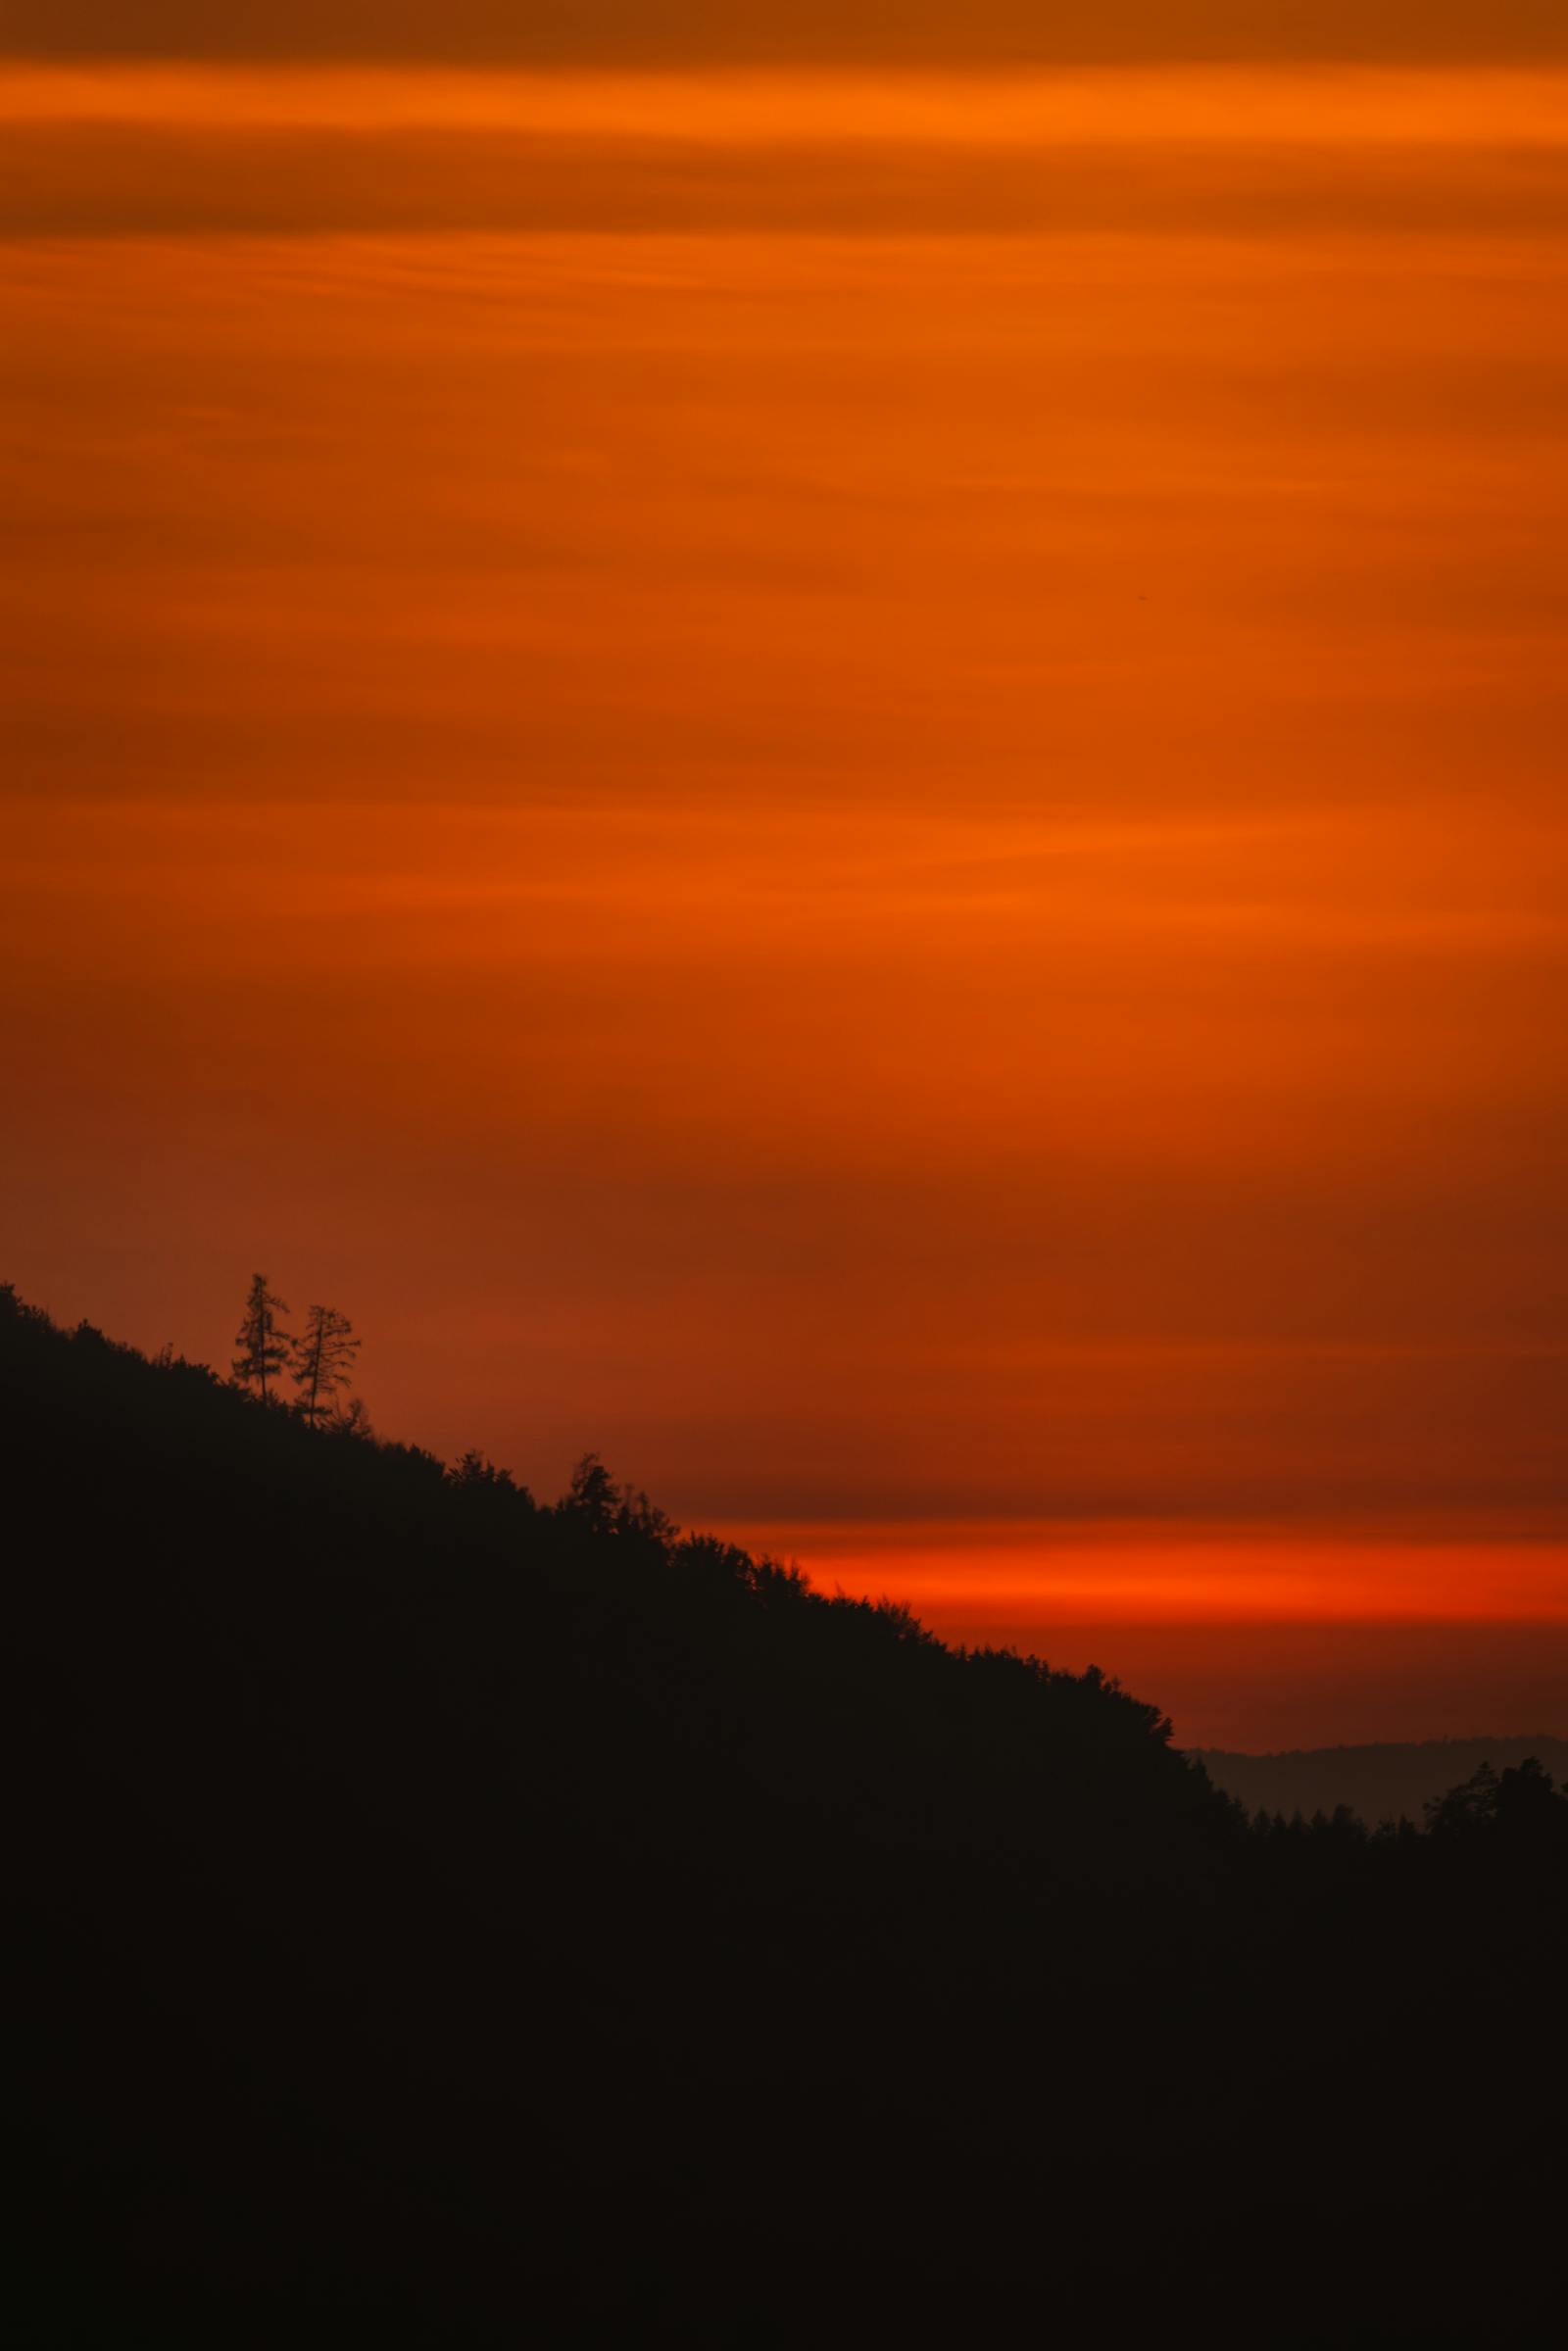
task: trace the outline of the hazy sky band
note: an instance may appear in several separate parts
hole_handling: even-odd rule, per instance
[[[1087,68],[1023,73],[839,71],[575,72],[569,74],[372,65],[28,64],[0,56],[0,121],[222,122],[249,127],[519,129],[578,136],[659,136],[730,146],[769,140],[976,144],[1094,144],[1109,139],[1254,146],[1559,144],[1568,132],[1568,73],[1547,67],[1458,71],[1404,67],[1194,66],[1166,70]]]
[[[1568,220],[1568,75],[1547,72],[1200,70],[986,76],[822,74],[526,74],[370,69],[27,68],[0,69],[0,231],[25,235],[558,230],[1030,235],[1097,231],[1295,238],[1327,233],[1529,234]]]
[[[952,65],[988,61],[1164,63],[1200,59],[1457,61],[1568,56],[1568,22],[1554,0],[242,0],[218,10],[203,0],[144,0],[132,11],[113,0],[12,0],[0,39],[11,54],[35,56],[397,58],[564,65],[809,61]]]

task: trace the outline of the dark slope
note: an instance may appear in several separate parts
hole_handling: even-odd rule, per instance
[[[483,1473],[455,1477],[417,1451],[315,1434],[184,1365],[155,1366],[86,1331],[67,1337],[6,1299],[0,1307],[0,1395],[11,1543],[7,1608],[28,1787],[18,1871],[27,2033],[22,2108],[34,2157],[14,2276],[24,2341],[339,2340],[369,2328],[426,2342],[637,2339],[661,2324],[697,2342],[834,2340],[935,2324],[968,2335],[1091,2323],[1113,2271],[1127,2317],[1177,2310],[1202,2271],[1208,2340],[1246,2339],[1261,2281],[1318,2232],[1386,2232],[1393,2207],[1413,2258],[1456,2182],[1473,2214],[1466,2251],[1440,2277],[1401,2256],[1335,2340],[1432,2340],[1440,2317],[1526,2341],[1544,2281],[1515,2243],[1504,2282],[1484,2256],[1491,2226],[1530,2242],[1549,2113],[1501,2083],[1526,2063],[1540,2085],[1561,2058],[1516,1991],[1562,1958],[1555,1833],[1377,1848],[1348,1833],[1259,1840],[1170,1747],[1158,1714],[1102,1684],[945,1650],[900,1613],[812,1598],[787,1574],[711,1543],[674,1542],[654,1513],[603,1489],[551,1511]],[[1335,2266],[1316,2260],[1271,2338],[1318,2340]]]

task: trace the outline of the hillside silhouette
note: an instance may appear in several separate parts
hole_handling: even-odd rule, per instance
[[[1472,1780],[1425,1831],[1370,1836],[1350,1817],[1252,1821],[1171,1744],[1168,1721],[1102,1676],[943,1646],[903,1608],[815,1595],[795,1571],[676,1529],[591,1457],[550,1505],[474,1454],[457,1464],[251,1399],[199,1364],[149,1360],[85,1327],[67,1335],[4,1291],[0,1326],[14,1666],[28,1790],[17,1862],[29,2185],[14,2212],[21,2341],[322,2340],[766,2342],[1174,2327],[1200,2305],[1207,2342],[1539,2342],[1554,2290],[1568,1802],[1530,1765]]]

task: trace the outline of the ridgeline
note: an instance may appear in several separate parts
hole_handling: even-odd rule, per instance
[[[22,2343],[342,2340],[789,2343],[943,2332],[956,2339],[1173,2324],[1198,2301],[1207,2342],[1540,2342],[1552,2294],[1568,1804],[1528,1765],[1456,1792],[1430,1827],[1370,1836],[1351,1818],[1253,1824],[1170,1743],[1170,1724],[1113,1683],[997,1652],[951,1652],[899,1607],[820,1597],[792,1570],[675,1529],[591,1460],[551,1506],[473,1455],[458,1465],[253,1401],[198,1364],[149,1360],[85,1327],[70,1335],[0,1292],[11,1632],[26,1786],[18,1863],[29,2178],[12,2284]]]

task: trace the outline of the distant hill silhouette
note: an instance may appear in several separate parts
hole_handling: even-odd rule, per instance
[[[1206,2343],[1541,2342],[1553,2299],[1568,1803],[1527,1770],[1474,1783],[1430,1834],[1370,1838],[1349,1817],[1259,1830],[1171,1744],[1167,1721],[1101,1676],[942,1646],[902,1608],[815,1596],[792,1571],[674,1528],[589,1458],[561,1501],[545,1505],[475,1455],[454,1465],[250,1400],[198,1364],[149,1361],[85,1327],[69,1335],[0,1292],[8,1638],[27,1792],[10,1877],[25,2041],[17,2108],[28,2156],[7,2285],[18,2342],[721,2342],[1089,2339],[1176,2325],[1200,2301]]]
[[[1568,1739],[1540,1735],[1374,1743],[1254,1754],[1212,1748],[1188,1749],[1221,1789],[1238,1799],[1249,1812],[1313,1813],[1347,1805],[1368,1826],[1402,1817],[1421,1824],[1426,1806],[1488,1762],[1499,1772],[1535,1756],[1560,1786],[1568,1785]]]

